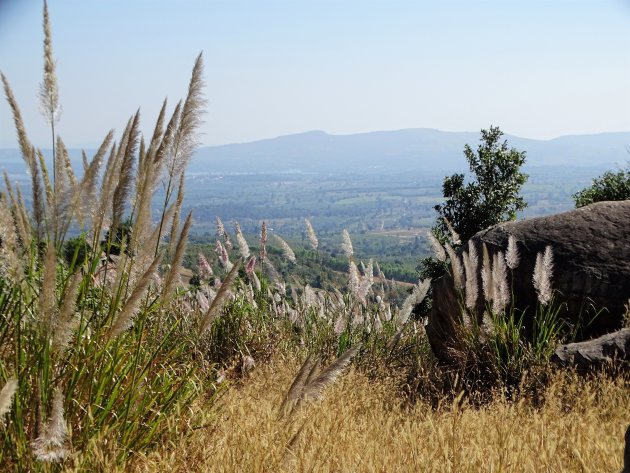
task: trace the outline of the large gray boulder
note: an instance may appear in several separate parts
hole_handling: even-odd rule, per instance
[[[547,244],[553,248],[554,266],[552,281],[556,303],[561,304],[560,317],[579,329],[576,340],[584,340],[617,330],[621,327],[630,295],[630,201],[602,202],[560,214],[514,222],[506,222],[477,233],[471,240],[481,256],[482,243],[486,244],[490,254],[506,250],[509,236],[513,235],[516,239],[521,258],[519,266],[513,271],[512,280],[515,308],[527,309],[525,319],[526,333],[530,334],[537,298],[532,279],[537,253],[544,251]],[[452,281],[448,275],[433,282],[433,307],[429,316],[427,334],[433,350],[440,359],[448,358],[447,348],[456,341],[454,316],[460,312],[460,299],[453,287]],[[483,312],[481,302],[477,312]]]

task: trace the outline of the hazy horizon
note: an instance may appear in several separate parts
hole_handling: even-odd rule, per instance
[[[207,109],[201,140],[204,146],[243,143],[321,129],[333,136],[416,128],[472,133],[496,124],[509,135],[546,140],[561,136],[630,131],[630,5],[622,0],[526,1],[347,1],[186,1],[87,2],[50,0],[49,5],[63,112],[57,130],[70,147],[95,147],[111,127],[120,132],[129,116],[140,106],[145,130],[151,130],[164,97],[168,95],[170,107],[185,94],[192,65],[198,52],[204,50]],[[50,147],[49,130],[39,113],[36,98],[42,72],[41,2],[0,0],[0,70],[7,76],[20,105],[30,137],[38,147]],[[14,148],[16,144],[9,107],[3,99],[0,105],[0,148]]]

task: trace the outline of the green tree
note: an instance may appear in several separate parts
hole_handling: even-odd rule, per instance
[[[580,191],[573,195],[576,207],[581,207],[593,203],[603,201],[613,201],[630,200],[630,166],[625,170],[619,170],[618,172],[608,171],[598,178],[593,179],[592,185]]]
[[[449,234],[447,220],[459,235],[462,242],[466,241],[477,232],[500,222],[516,218],[516,213],[526,207],[526,203],[519,193],[528,176],[520,171],[525,161],[525,152],[508,147],[507,141],[501,141],[503,133],[499,128],[491,126],[489,130],[481,130],[481,142],[475,152],[469,145],[465,145],[464,154],[470,169],[472,180],[466,184],[465,174],[455,174],[445,177],[442,188],[446,203],[434,206],[439,215],[434,231],[440,239]]]

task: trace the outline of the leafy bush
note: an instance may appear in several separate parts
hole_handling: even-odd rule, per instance
[[[435,231],[438,236],[451,234],[448,224],[452,227],[464,243],[477,232],[505,220],[517,218],[515,213],[527,207],[525,202],[519,193],[528,176],[520,170],[525,161],[525,153],[508,147],[507,141],[499,142],[504,133],[497,127],[491,127],[487,130],[481,130],[481,142],[475,153],[469,145],[465,145],[464,154],[468,163],[473,181],[466,183],[464,174],[455,174],[445,178],[442,186],[445,203],[434,206],[438,214]]]
[[[582,207],[596,202],[605,201],[621,201],[630,199],[630,168],[624,170],[620,170],[616,172],[610,171],[605,172],[602,176],[594,179],[592,185],[574,194],[573,197],[576,207]]]

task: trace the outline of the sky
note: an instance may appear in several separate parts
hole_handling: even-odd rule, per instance
[[[453,131],[477,131],[492,124],[508,133],[529,138],[548,139],[563,135],[630,130],[630,0],[414,0],[247,0],[111,0],[105,1],[49,0],[62,113],[57,129],[69,147],[95,147],[112,127],[121,132],[129,116],[140,107],[145,135],[150,133],[163,99],[167,96],[171,106],[184,97],[194,60],[200,51],[204,53],[207,108],[200,142],[210,145],[249,141],[311,130],[340,134],[422,127]],[[0,70],[7,76],[19,103],[32,141],[39,147],[50,148],[50,130],[38,110],[37,93],[42,74],[41,2],[34,0],[0,0]],[[0,147],[17,147],[9,106],[3,99],[0,103]]]

